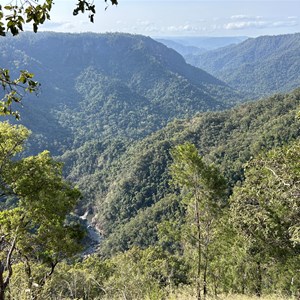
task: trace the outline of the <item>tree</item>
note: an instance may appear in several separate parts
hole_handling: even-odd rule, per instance
[[[201,299],[201,284],[203,288],[203,296],[206,300],[207,292],[207,285],[208,271],[211,253],[210,248],[214,238],[214,230],[217,220],[220,215],[222,206],[224,205],[224,198],[226,195],[226,187],[225,180],[220,174],[216,167],[205,163],[193,144],[188,143],[175,147],[172,152],[173,162],[170,168],[171,173],[174,183],[180,187],[184,196],[184,202],[186,206],[187,214],[187,224],[193,224],[187,227],[187,234],[190,238],[191,244],[196,246],[197,252],[197,279],[196,283],[197,289],[197,300]]]
[[[13,3],[11,2],[3,7],[0,3],[0,36],[5,36],[7,32],[10,32],[13,36],[18,35],[20,31],[23,31],[23,26],[25,23],[32,24],[34,33],[38,31],[38,27],[47,20],[50,20],[50,13],[54,3],[54,0],[45,0],[43,3],[39,4],[38,0],[17,0]],[[11,78],[9,70],[7,69],[0,68],[0,81],[4,94],[0,100],[0,115],[14,115],[17,119],[20,117],[19,112],[13,109],[13,103],[21,103],[24,92],[37,92],[39,86],[38,82],[32,79],[34,75],[26,70],[21,70],[19,77],[15,78],[16,79]],[[76,8],[73,11],[73,16],[78,15],[79,12],[83,13],[88,12],[90,21],[94,23],[94,16],[96,12],[95,6],[93,1],[77,0]],[[110,0],[113,6],[118,4],[117,0]]]
[[[37,155],[17,160],[15,156],[22,151],[24,143],[30,132],[22,126],[12,126],[8,122],[0,123],[0,199],[3,203],[9,196],[14,199],[13,203],[0,212],[0,300],[4,299],[6,290],[13,274],[13,264],[23,260],[28,277],[28,288],[32,295],[32,298],[36,298],[39,290],[53,273],[56,266],[62,259],[69,257],[81,249],[80,242],[83,233],[78,227],[69,225],[65,220],[73,209],[80,195],[79,191],[63,180],[62,175],[62,165],[51,158],[49,152],[45,151]],[[38,262],[49,267],[49,271],[38,279],[35,283],[31,267],[31,262]]]
[[[249,243],[248,251],[256,265],[257,277],[257,281],[255,289],[257,295],[261,295],[263,287],[263,265],[272,261],[284,264],[292,257],[299,259],[300,250],[299,235],[300,225],[299,221],[300,217],[300,204],[299,200],[300,190],[300,139],[288,145],[280,148],[276,148],[266,153],[261,154],[247,164],[245,174],[246,178],[242,186],[235,188],[230,201],[231,207],[231,216],[236,227]],[[293,282],[294,286],[298,285],[300,288],[300,282]]]
[[[14,115],[18,120],[20,116],[18,111],[13,108],[13,103],[21,103],[22,98],[24,93],[29,92],[29,93],[38,92],[39,84],[38,82],[32,79],[34,75],[25,70],[21,70],[18,78],[14,79],[11,78],[9,70],[0,68],[0,81],[4,94],[4,95],[0,101],[0,115]]]
[[[34,33],[38,31],[38,26],[42,24],[47,20],[50,20],[50,13],[52,8],[54,4],[54,0],[45,0],[40,5],[38,0],[16,0],[14,4],[10,3],[4,6],[0,5],[0,35],[4,37],[9,30],[13,36],[19,34],[19,31],[23,31],[23,26],[25,23],[32,24]],[[80,12],[82,13],[89,12],[89,18],[92,23],[94,20],[94,14],[96,13],[95,6],[93,1],[77,0],[76,8],[72,11],[74,16]],[[109,0],[113,5],[117,5],[119,1],[115,0]],[[103,0],[106,2],[108,0]]]

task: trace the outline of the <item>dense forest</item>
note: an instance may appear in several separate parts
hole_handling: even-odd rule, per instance
[[[272,36],[263,36],[256,38],[251,38],[241,43],[206,52],[201,55],[189,54],[185,56],[187,62],[203,69],[229,84],[232,87],[245,92],[251,98],[265,95],[276,92],[287,92],[299,86],[299,56],[300,34],[295,34]]]
[[[23,97],[23,106],[12,104],[20,113],[20,121],[14,115],[1,117],[0,132],[0,299],[65,299],[205,299],[238,295],[281,295],[284,299],[300,297],[300,165],[299,120],[300,95],[298,74],[299,34],[249,39],[236,45],[205,52],[192,47],[181,50],[195,51],[187,59],[205,70],[187,64],[181,55],[161,43],[140,35],[118,34],[60,34],[47,32],[34,35],[28,33],[0,40],[0,65],[15,75],[21,70],[30,69],[41,84],[38,97]],[[254,79],[257,71],[266,77]],[[243,78],[244,82],[237,83],[236,78]]]
[[[140,138],[162,127],[174,118],[190,116],[199,111],[207,111],[228,108],[240,101],[240,94],[218,79],[199,69],[187,64],[177,52],[147,37],[125,34],[69,34],[47,33],[31,34],[25,33],[16,37],[7,37],[1,40],[0,62],[3,67],[10,67],[11,72],[29,68],[41,85],[38,97],[27,102],[22,110],[18,107],[22,114],[22,123],[36,134],[45,136],[43,143],[36,151],[41,151],[45,147],[55,154],[64,152],[67,139],[71,136],[81,144],[97,135],[101,138],[113,136],[132,139]],[[73,145],[78,148],[78,143]],[[68,144],[68,149],[73,146]]]

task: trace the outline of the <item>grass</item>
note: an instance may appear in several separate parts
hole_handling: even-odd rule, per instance
[[[221,295],[217,297],[208,297],[207,300],[295,300],[295,298],[285,297],[273,295],[258,297],[254,296],[240,295],[225,295],[223,296]],[[178,295],[173,295],[168,298],[168,300],[196,300],[196,297],[194,296],[183,294],[176,294]]]
[[[260,297],[255,296],[243,295],[234,294],[231,294],[227,295],[219,295],[218,297],[208,296],[206,300],[296,300],[296,298],[284,296],[276,295],[268,295]],[[196,294],[191,291],[192,290],[182,290],[179,292],[171,295],[166,299],[171,300],[196,300]],[[203,296],[200,298],[203,299]]]

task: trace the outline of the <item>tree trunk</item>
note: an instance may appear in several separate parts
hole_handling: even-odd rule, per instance
[[[207,286],[207,276],[209,260],[209,253],[210,235],[210,229],[212,224],[212,220],[208,219],[207,223],[206,224],[206,230],[205,247],[203,256],[205,261],[204,263],[203,278],[203,290],[204,300],[206,300],[207,294],[208,293]]]
[[[1,286],[0,288],[0,300],[5,300],[5,292],[2,288]]]
[[[4,300],[5,298],[5,287],[3,275],[4,271],[4,267],[1,261],[0,262],[0,300]]]
[[[243,296],[245,294],[246,280],[246,274],[244,270],[243,269],[242,284],[242,291],[241,292]]]
[[[204,271],[203,280],[203,295],[204,300],[206,300],[207,292],[207,276],[208,260],[206,256],[205,261]]]
[[[200,220],[199,205],[197,200],[196,198],[195,205],[196,222],[197,230],[198,249],[198,255],[197,272],[197,300],[201,300],[201,227]]]
[[[11,278],[13,273],[12,266],[12,261],[11,263],[13,253],[15,250],[16,242],[17,238],[17,234],[16,234],[11,244],[6,258],[6,261],[5,266],[1,260],[0,263],[0,300],[4,300],[5,298],[5,291],[8,286],[9,286],[10,278]],[[4,271],[8,271],[7,272],[5,280],[3,276],[4,275]],[[1,240],[3,243],[3,238]]]
[[[257,297],[261,297],[262,291],[262,281],[261,264],[259,260],[257,263],[257,277],[256,292],[255,290],[256,294]]]

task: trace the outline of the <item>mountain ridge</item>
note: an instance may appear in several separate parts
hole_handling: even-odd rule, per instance
[[[28,69],[34,73],[36,79],[42,84],[39,98],[28,101],[24,99],[24,109],[20,109],[24,124],[36,134],[50,137],[46,147],[55,154],[63,153],[56,148],[65,149],[64,138],[56,138],[57,132],[54,127],[61,128],[60,131],[72,131],[76,126],[70,125],[69,119],[76,120],[81,127],[71,133],[73,139],[78,140],[78,133],[83,140],[87,140],[82,133],[84,125],[93,130],[94,123],[100,122],[99,128],[105,136],[124,130],[127,136],[133,139],[144,136],[160,128],[175,117],[182,117],[191,115],[198,111],[217,110],[232,106],[239,99],[240,95],[226,84],[215,78],[206,72],[186,64],[182,56],[173,50],[147,37],[137,35],[110,33],[112,34],[71,34],[42,32],[37,34],[25,33],[16,37],[9,37],[0,40],[0,64],[4,67],[10,68],[14,74],[20,69]],[[37,144],[35,152],[42,150],[42,145]],[[129,115],[132,115],[130,123],[131,129],[127,128]],[[72,148],[71,141],[67,146]],[[107,121],[102,121],[102,115]],[[55,143],[58,147],[52,147]],[[50,116],[45,118],[46,113]]]
[[[170,150],[177,145],[187,142],[195,144],[200,154],[207,163],[217,165],[232,187],[243,180],[245,164],[259,153],[288,143],[300,137],[299,123],[295,117],[300,105],[300,88],[291,93],[287,94],[276,94],[270,97],[251,103],[246,103],[227,111],[202,113],[190,119],[176,120],[170,123],[164,128],[129,146],[122,154],[109,168],[114,171],[107,179],[105,192],[96,195],[96,205],[98,213],[94,218],[94,222],[101,228],[107,238],[104,242],[102,251],[104,255],[128,249],[135,245],[142,247],[150,245],[142,243],[146,240],[151,243],[157,239],[157,228],[153,224],[154,220],[165,220],[164,211],[168,211],[163,201],[172,202],[171,209],[173,213],[177,202],[175,198],[170,199],[170,195],[177,191],[170,184],[170,175],[167,169],[171,162]],[[138,232],[149,219],[152,224],[143,229],[144,234],[148,238],[142,238]],[[87,179],[92,181],[100,178],[99,174]]]
[[[250,38],[240,44],[234,45],[211,51],[195,56],[191,55],[185,57],[188,62],[204,69],[224,81],[231,86],[245,92],[249,95],[260,96],[271,94],[275,92],[288,92],[300,85],[300,76],[298,75],[300,70],[300,32],[294,34],[290,34],[271,36],[263,36],[255,38]]]

